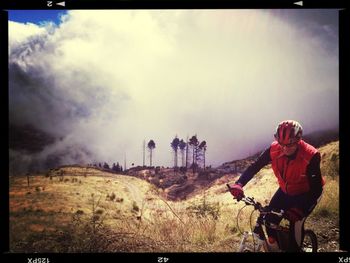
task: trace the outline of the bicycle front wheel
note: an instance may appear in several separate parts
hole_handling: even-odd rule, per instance
[[[302,242],[301,247],[300,247],[302,252],[317,252],[318,246],[317,237],[315,233],[311,230],[305,230],[304,235],[303,241]]]

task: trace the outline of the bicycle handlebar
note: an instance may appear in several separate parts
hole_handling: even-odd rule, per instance
[[[246,205],[250,205],[254,207],[254,209],[260,211],[258,212],[267,214],[270,213],[276,215],[280,217],[283,217],[284,215],[284,210],[278,210],[280,211],[270,209],[268,206],[262,206],[260,202],[255,201],[253,197],[247,197],[243,195],[243,198],[239,199],[241,200],[235,199],[238,201],[243,201]],[[229,184],[226,184],[229,190],[231,190],[231,188]]]

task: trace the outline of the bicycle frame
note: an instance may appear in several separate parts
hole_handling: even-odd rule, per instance
[[[289,232],[289,228],[276,225],[267,221],[263,219],[259,216],[257,221],[253,232],[244,231],[243,236],[241,240],[239,248],[239,252],[247,251],[258,252],[262,250],[266,252],[271,252],[270,247],[267,241],[266,234],[264,228],[266,229],[268,227],[275,230]],[[246,197],[242,199],[247,205],[254,205],[255,210],[259,210],[260,214],[273,214],[283,218],[283,210],[279,211],[263,211],[266,209],[257,202],[255,202],[253,198]],[[253,246],[251,247],[247,246],[247,241],[250,235],[253,240]],[[278,251],[273,251],[276,252]]]
[[[248,197],[244,197],[239,201],[243,201],[247,205],[253,206],[254,210],[258,210],[260,214],[257,221],[255,226],[254,231],[251,232],[245,231],[241,240],[239,248],[239,251],[243,251],[246,249],[250,251],[253,250],[254,252],[259,251],[262,249],[266,252],[270,252],[269,245],[267,241],[266,234],[264,228],[269,228],[274,229],[277,231],[283,231],[287,233],[289,232],[289,228],[274,224],[263,219],[260,215],[265,214],[272,214],[282,218],[284,217],[284,211],[282,210],[277,211],[271,210],[267,210],[267,207],[263,207],[260,203],[255,201],[254,198]],[[253,240],[253,248],[248,248],[246,244],[247,244],[247,240],[250,235]],[[230,189],[229,183],[227,186]]]

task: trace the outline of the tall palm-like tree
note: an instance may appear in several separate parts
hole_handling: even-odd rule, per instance
[[[174,168],[177,168],[178,164],[177,166],[178,157],[177,153],[178,151],[180,140],[176,137],[178,136],[176,136],[171,143],[171,146],[174,152]]]
[[[205,156],[207,145],[206,146],[206,141],[202,141],[199,145],[198,147],[201,153],[201,155],[203,158],[203,167],[205,170],[206,165],[205,167]]]
[[[154,148],[156,148],[155,143],[153,140],[150,140],[147,145],[148,148],[150,153],[150,166],[152,166],[152,153]]]
[[[197,135],[195,135],[191,137],[189,141],[189,145],[192,146],[192,166],[193,172],[194,174],[196,170],[197,160],[196,162],[197,158],[197,153],[199,142],[197,138]]]
[[[184,154],[185,156],[185,150],[187,145],[182,138],[179,143],[179,147],[181,154],[182,163],[182,167],[186,166],[185,165],[184,161],[185,162],[184,156],[185,158]]]

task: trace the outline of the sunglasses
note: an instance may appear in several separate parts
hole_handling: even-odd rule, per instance
[[[283,148],[290,148],[296,145],[298,143],[296,142],[292,142],[294,143],[284,144],[279,143],[279,145]]]

